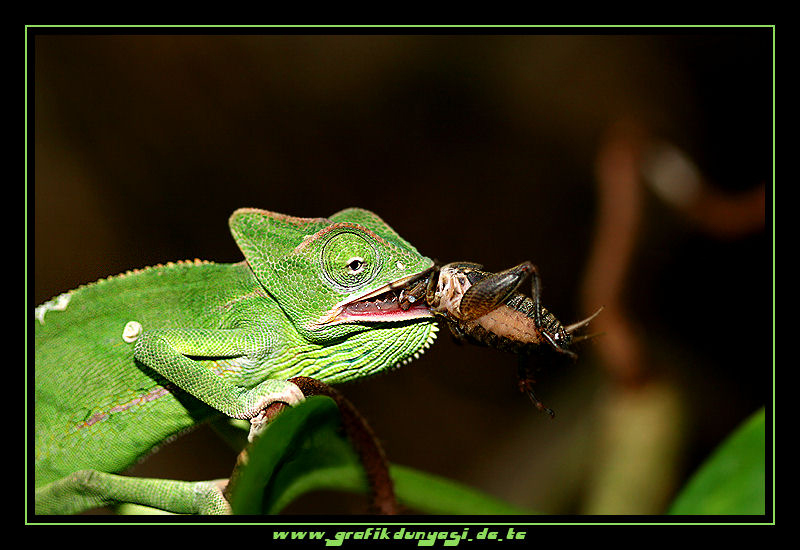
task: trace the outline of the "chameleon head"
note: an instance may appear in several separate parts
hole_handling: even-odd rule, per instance
[[[231,230],[248,263],[264,289],[274,297],[300,334],[308,341],[325,342],[366,330],[376,323],[432,323],[432,314],[424,303],[404,311],[397,304],[397,294],[403,285],[433,266],[432,260],[423,256],[374,213],[361,209],[346,209],[327,218],[299,218],[257,209],[238,209],[230,218]]]

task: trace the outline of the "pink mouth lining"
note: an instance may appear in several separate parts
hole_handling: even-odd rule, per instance
[[[387,321],[395,321],[433,316],[424,301],[415,304],[406,310],[402,310],[399,306],[399,294],[392,289],[371,299],[354,302],[345,306],[338,317],[340,319]]]

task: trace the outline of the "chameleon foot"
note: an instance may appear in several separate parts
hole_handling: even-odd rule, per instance
[[[250,430],[248,436],[248,441],[251,442],[262,433],[266,426],[287,406],[292,406],[302,402],[305,398],[301,389],[294,384],[290,383],[286,383],[285,387],[281,391],[270,394],[260,399],[256,407],[257,412],[256,415],[250,418]]]

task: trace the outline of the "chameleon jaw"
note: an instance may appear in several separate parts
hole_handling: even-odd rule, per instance
[[[394,322],[434,317],[424,300],[405,310],[400,308],[399,293],[410,282],[420,277],[422,273],[417,273],[400,279],[378,288],[337,304],[315,324],[319,327],[328,326],[348,322]]]

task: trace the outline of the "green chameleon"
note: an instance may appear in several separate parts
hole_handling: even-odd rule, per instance
[[[326,383],[346,382],[403,365],[426,349],[437,335],[433,316],[423,304],[403,311],[394,291],[433,266],[433,260],[423,256],[374,213],[352,207],[325,218],[300,218],[249,208],[235,211],[228,222],[232,233],[246,260],[236,264],[219,264],[197,260],[150,267],[103,279],[56,297],[35,309],[35,510],[37,514],[67,514],[116,503],[136,503],[178,513],[231,513],[222,491],[226,480],[190,482],[116,475],[160,445],[195,425],[221,415],[250,421],[250,439],[258,435],[268,421],[264,411],[273,403],[298,404],[305,396],[289,379],[304,375]]]

